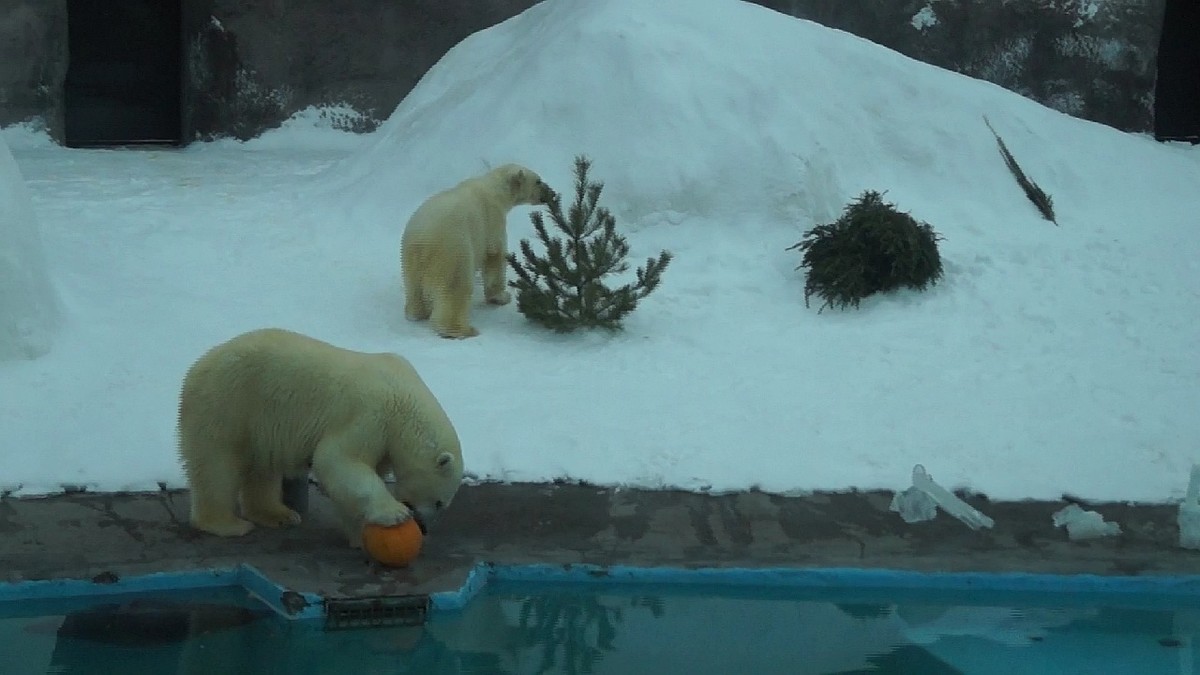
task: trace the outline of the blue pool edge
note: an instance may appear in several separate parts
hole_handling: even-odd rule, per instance
[[[36,600],[80,598],[95,598],[128,593],[151,593],[159,591],[181,591],[214,588],[240,588],[255,596],[281,616],[290,619],[319,619],[324,617],[324,598],[316,594],[295,592],[276,584],[251,565],[243,564],[235,567],[157,573],[108,579],[78,579],[72,578],[22,581],[0,584],[0,603]]]
[[[1200,604],[1200,575],[1121,575],[955,572],[934,573],[892,569],[840,568],[706,568],[607,566],[587,564],[499,564],[483,562],[471,568],[461,588],[428,594],[430,613],[460,611],[491,582],[548,583],[658,584],[698,587],[773,587],[795,589],[821,589],[1025,592],[1064,596],[1090,594],[1116,597],[1153,595]],[[116,594],[218,588],[241,588],[258,598],[283,618],[291,620],[319,620],[325,618],[325,596],[293,591],[273,582],[255,567],[244,564],[229,568],[157,573],[119,578],[30,580],[0,584],[0,603],[34,600],[99,597]]]

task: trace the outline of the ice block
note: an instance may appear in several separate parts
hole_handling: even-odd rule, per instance
[[[1200,464],[1193,464],[1186,496],[1178,511],[1178,523],[1180,534],[1180,546],[1183,548],[1200,550]]]
[[[960,499],[948,490],[933,480],[922,465],[918,464],[914,467],[912,476],[913,486],[928,494],[937,504],[943,510],[961,521],[973,529],[993,527],[995,521]]]
[[[1057,527],[1065,527],[1070,540],[1084,540],[1119,534],[1121,530],[1119,524],[1105,521],[1101,514],[1097,512],[1083,509],[1075,504],[1071,504],[1052,514],[1052,522]]]

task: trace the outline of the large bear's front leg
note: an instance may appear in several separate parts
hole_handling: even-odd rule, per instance
[[[484,286],[485,298],[488,303],[496,305],[505,305],[511,301],[511,295],[506,287],[506,255],[502,248],[485,254],[482,266],[482,274]]]
[[[394,498],[374,466],[358,458],[361,448],[380,445],[382,430],[376,436],[359,429],[327,438],[318,445],[313,457],[313,473],[325,492],[342,513],[360,516],[362,522],[386,526],[398,524],[412,517],[410,510]]]

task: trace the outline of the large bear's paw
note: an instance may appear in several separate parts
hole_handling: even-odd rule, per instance
[[[247,520],[235,517],[225,520],[192,519],[192,527],[221,537],[240,537],[254,529],[254,524]]]
[[[393,500],[389,500],[390,503],[381,503],[372,505],[364,513],[364,522],[387,527],[397,525],[413,517],[412,513],[405,505]]]
[[[247,519],[259,525],[276,528],[297,525],[303,520],[297,512],[281,504],[273,508],[259,508],[246,511],[245,515]]]

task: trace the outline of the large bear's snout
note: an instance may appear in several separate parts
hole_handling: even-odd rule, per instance
[[[413,519],[416,522],[423,536],[428,534],[428,528],[426,518],[414,505],[406,501],[400,502],[409,509]]]
[[[552,203],[557,196],[554,190],[544,183],[539,183],[539,199],[541,204],[548,205]]]

